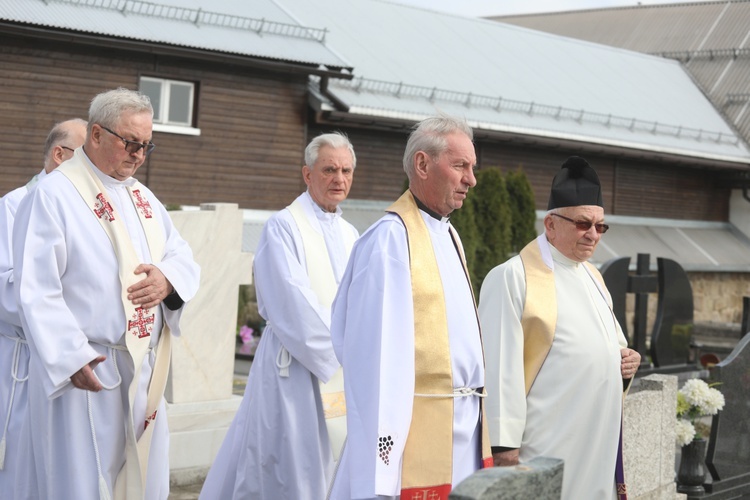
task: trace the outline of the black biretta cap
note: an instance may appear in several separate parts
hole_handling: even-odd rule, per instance
[[[552,185],[548,206],[548,210],[565,207],[587,205],[603,206],[601,186],[598,176],[594,170],[585,159],[577,156],[570,156],[562,165],[561,169],[554,178]]]

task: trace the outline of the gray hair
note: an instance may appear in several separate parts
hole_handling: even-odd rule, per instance
[[[44,149],[44,155],[45,165],[54,148],[70,136],[70,124],[77,123],[84,127],[88,126],[85,120],[78,118],[62,121],[55,124],[50,131],[45,142]]]
[[[346,147],[350,153],[352,158],[352,168],[356,168],[356,156],[352,145],[347,136],[339,131],[334,133],[322,134],[314,138],[307,146],[304,155],[305,163],[308,168],[313,169],[314,165],[317,161],[321,147],[326,146],[336,149]]]
[[[414,172],[414,159],[417,153],[421,151],[434,158],[439,157],[448,147],[446,136],[455,133],[463,133],[473,142],[473,130],[464,119],[441,114],[423,120],[415,125],[408,139],[403,158],[403,168],[410,180]]]
[[[122,87],[99,94],[92,99],[89,110],[89,119],[88,130],[89,134],[94,123],[109,128],[114,128],[118,125],[121,115],[126,112],[137,113],[141,113],[148,112],[153,118],[153,109],[150,100],[148,96],[138,91],[133,91]]]

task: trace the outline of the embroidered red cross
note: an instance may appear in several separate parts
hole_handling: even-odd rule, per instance
[[[410,500],[439,500],[442,498],[440,492],[432,489],[421,489],[423,490],[411,491]]]
[[[451,484],[444,484],[446,485],[441,485],[424,488],[421,487],[402,489],[400,497],[403,499],[414,500],[447,500],[451,491]]]
[[[144,199],[141,194],[139,190],[133,190],[132,193],[136,200],[135,205],[137,209],[141,211],[141,212],[145,218],[152,218],[152,210],[148,200]]]
[[[151,422],[155,420],[156,416],[158,410],[155,410],[152,414],[145,419],[144,430],[148,427]]]
[[[94,207],[94,212],[100,219],[105,217],[109,222],[114,221],[114,215],[112,207],[109,203],[105,198],[102,193],[98,193],[96,197],[96,201]]]
[[[142,307],[138,307],[135,314],[133,315],[133,319],[128,321],[128,331],[135,329],[132,333],[140,338],[149,336],[154,322],[154,314],[148,315],[148,310],[144,311]]]

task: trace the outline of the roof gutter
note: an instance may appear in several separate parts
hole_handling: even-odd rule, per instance
[[[604,154],[639,160],[648,160],[702,168],[750,171],[750,158],[716,155],[651,146],[614,140],[604,140],[599,138],[560,133],[552,133],[548,131],[468,121],[474,129],[475,140],[506,142],[554,148],[571,147],[583,152],[598,154]],[[318,122],[356,127],[375,128],[390,131],[401,131],[410,129],[414,123],[426,117],[417,113],[375,110],[350,107],[349,112],[343,112],[323,106],[317,117]],[[750,198],[750,183],[748,187]]]
[[[39,27],[5,22],[0,22],[0,33],[16,36],[39,39],[83,45],[91,45],[165,56],[186,58],[216,63],[222,63],[271,71],[273,72],[315,75],[325,78],[337,78],[349,80],[353,78],[351,67],[334,67],[330,68],[314,63],[305,63],[276,60],[253,56],[218,52],[181,46],[160,44],[130,39],[43,27]]]

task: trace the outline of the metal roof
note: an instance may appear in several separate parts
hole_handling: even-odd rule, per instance
[[[723,222],[710,222],[607,215],[605,220],[611,228],[601,239],[590,262],[598,266],[613,258],[631,257],[631,268],[635,269],[637,254],[646,253],[650,255],[650,267],[656,270],[656,257],[662,257],[677,261],[686,271],[715,272],[750,272],[750,263],[747,257],[750,247],[750,239],[729,223]],[[536,229],[540,234],[544,229],[543,225],[544,211],[537,211]]]
[[[152,2],[136,0],[14,0],[0,2],[0,20],[10,22],[71,31],[203,50],[334,68],[348,68],[349,64],[331,52],[325,45],[326,30],[324,26],[312,27],[299,24],[272,0],[255,0],[250,3],[233,0],[209,1],[183,0],[159,0]]]
[[[160,0],[156,3],[132,0],[16,0],[0,3],[0,20],[198,49],[335,67],[354,67],[354,81],[326,78],[324,82],[336,99],[328,100],[325,92],[317,92],[322,108],[337,113],[338,100],[346,105],[346,115],[414,121],[439,111],[465,117],[475,128],[507,134],[592,143],[728,163],[744,169],[750,162],[750,150],[701,92],[678,62],[486,20],[451,15],[379,0],[253,0]]]
[[[480,19],[468,18],[377,0],[277,0],[303,24],[329,26],[328,46],[354,65],[354,81],[331,81],[328,88],[349,107],[348,113],[413,120],[441,111],[465,116],[475,128],[589,142],[735,162],[747,165],[750,151],[697,87],[678,62]]]
[[[639,6],[494,17],[498,21],[556,34],[675,59],[681,62],[703,91],[746,141],[750,143],[750,0],[723,1]]]
[[[611,229],[602,237],[590,262],[598,266],[613,258],[631,257],[631,266],[634,270],[638,253],[650,254],[652,269],[656,270],[656,257],[663,257],[677,261],[686,271],[713,272],[750,272],[750,263],[747,256],[750,251],[750,240],[728,223],[647,218],[641,217],[607,216],[606,220]],[[361,234],[371,225],[383,216],[390,202],[382,202],[348,199],[341,203],[344,218],[356,227]],[[255,252],[260,239],[262,227],[274,211],[244,210],[242,252]],[[544,211],[537,211],[537,233],[543,232]]]

